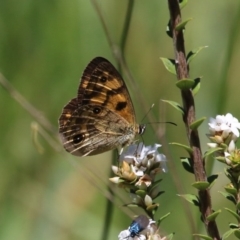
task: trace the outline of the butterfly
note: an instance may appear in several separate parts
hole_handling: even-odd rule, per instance
[[[131,144],[137,135],[143,133],[145,129],[145,125],[140,125],[136,123],[136,118],[133,105],[129,93],[122,77],[112,64],[104,58],[100,57],[96,57],[91,61],[83,72],[77,94],[77,97],[73,98],[63,109],[62,113],[59,119],[59,132],[64,148],[73,155],[80,156],[96,155],[119,147],[123,148]]]

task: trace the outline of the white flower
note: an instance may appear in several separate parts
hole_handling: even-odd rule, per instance
[[[231,156],[228,152],[224,152],[225,160],[228,165],[231,165],[231,159],[230,161],[229,156]]]
[[[234,152],[235,148],[236,148],[235,143],[232,139],[228,147],[228,152],[231,152],[229,153]]]
[[[226,139],[229,135],[231,133],[233,134],[232,139],[235,140],[239,135],[240,124],[238,120],[229,113],[225,115],[218,115],[217,114],[216,119],[212,118],[210,118],[209,129],[211,134],[214,135],[219,135],[224,139]]]
[[[138,176],[142,176],[141,174],[148,168],[150,168],[154,163],[159,162],[160,162],[161,168],[163,172],[166,172],[167,170],[166,162],[167,160],[165,155],[158,153],[158,148],[162,145],[158,144],[154,144],[153,146],[146,146],[141,142],[138,144],[133,144],[128,147],[120,156],[120,161],[124,160],[128,162],[133,163],[138,167],[138,171],[142,172],[138,175],[136,169],[135,172]]]
[[[232,139],[227,149],[227,152],[224,152],[225,160],[228,165],[232,165],[231,164],[234,159],[235,155],[234,153],[236,148],[235,144],[233,140]]]
[[[131,169],[132,171],[136,176],[141,177],[144,175],[144,171],[147,169],[143,168],[139,168],[135,166],[131,165]]]
[[[141,234],[134,236],[136,237],[131,237],[130,234],[131,234],[129,230],[128,229],[126,230],[121,231],[119,235],[118,234],[118,239],[121,240],[146,240],[146,236],[145,236]]]

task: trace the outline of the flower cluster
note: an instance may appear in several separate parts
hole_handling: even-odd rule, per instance
[[[231,141],[236,141],[239,136],[240,123],[239,122],[236,118],[232,116],[233,115],[229,113],[224,116],[225,115],[218,115],[217,114],[216,119],[212,118],[210,118],[209,129],[210,132],[209,137],[215,144],[216,145],[211,145],[216,147],[219,144],[223,143],[227,144]]]
[[[215,148],[219,150],[220,154],[220,156],[216,158],[222,162],[223,162],[232,167],[240,170],[240,150],[236,148],[235,144],[238,138],[239,138],[239,134],[240,124],[238,120],[229,113],[225,115],[217,115],[215,119],[213,118],[210,119],[209,128],[210,133],[208,136],[212,143],[208,143],[209,148]]]
[[[159,153],[158,148],[162,145],[156,144],[153,146],[146,146],[142,143],[130,145],[122,154],[119,159],[119,166],[112,166],[112,170],[116,176],[109,180],[115,183],[119,185],[118,186],[123,188],[128,189],[131,194],[132,200],[132,204],[136,205],[142,208],[149,213],[150,217],[152,211],[157,210],[158,204],[153,203],[153,199],[159,196],[162,192],[159,191],[158,187],[159,179],[157,183],[155,178],[158,173],[167,171],[166,163],[166,159],[165,155]]]

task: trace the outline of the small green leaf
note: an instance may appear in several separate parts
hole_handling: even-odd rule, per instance
[[[192,194],[185,194],[181,195],[177,195],[183,198],[189,202],[195,205],[195,206],[199,206],[199,200],[197,196]]]
[[[216,160],[222,163],[226,163],[226,161],[225,157],[215,157]]]
[[[195,182],[191,185],[194,187],[199,190],[206,190],[209,186],[210,185],[209,182],[199,181],[197,182]]]
[[[194,96],[197,94],[200,89],[200,86],[201,78],[198,78],[194,79],[194,86],[192,88],[192,92]]]
[[[232,223],[230,223],[229,226],[231,229],[238,229],[239,228],[238,224]]]
[[[174,235],[174,233],[172,233],[168,235],[167,234],[166,239],[168,240],[172,240]]]
[[[237,193],[237,189],[233,187],[227,186],[224,187],[224,188],[226,191],[227,192],[231,194],[232,195],[236,195]]]
[[[221,151],[222,151],[222,148],[213,148],[209,149],[209,150],[205,152],[204,157],[205,158],[210,155],[211,155],[216,152]]]
[[[236,205],[237,209],[240,210],[240,203],[239,201]]]
[[[227,177],[229,178],[230,182],[235,182],[234,175],[233,177],[229,169],[228,168],[224,168],[224,172]]]
[[[226,210],[236,218],[238,222],[240,219],[240,218],[238,214],[232,210],[228,208],[225,208],[225,210]]]
[[[180,105],[180,104],[177,103],[177,102],[165,100],[161,100],[164,102],[168,103],[169,104],[179,111],[183,114],[184,114],[184,110],[183,109]]]
[[[227,239],[233,232],[235,236],[239,239],[240,239],[240,231],[238,226],[236,226],[236,228],[231,229],[224,233],[222,237],[222,240]]]
[[[211,221],[215,221],[216,217],[221,213],[221,210],[217,210],[219,211],[216,211],[211,214],[207,216],[207,220]]]
[[[153,196],[150,194],[153,200],[155,199],[164,193],[166,191],[159,191],[158,193]]]
[[[158,221],[159,224],[170,215],[170,212],[161,217]]]
[[[215,179],[209,186],[209,189],[211,189],[214,185],[216,181]]]
[[[179,4],[181,9],[183,9],[186,5],[188,2],[188,0],[182,0]]]
[[[178,31],[184,30],[187,23],[193,19],[191,18],[188,19],[184,21],[183,21],[177,25],[175,29]]]
[[[238,229],[237,228],[234,232],[234,234],[239,240],[240,238],[240,230]]]
[[[193,236],[197,236],[201,238],[201,239],[208,240],[212,240],[214,239],[206,235],[198,234],[193,234]]]
[[[193,130],[199,129],[198,128],[206,119],[206,117],[202,117],[202,118],[196,120],[190,124],[190,128]]]
[[[174,142],[170,143],[169,144],[180,147],[184,149],[190,154],[192,154],[193,151],[192,150],[189,146]]]
[[[235,206],[237,202],[236,201],[236,200],[233,195],[232,195],[228,193],[219,191],[219,193],[223,195],[225,198],[234,203]]]
[[[166,30],[167,35],[171,38],[173,38],[173,31],[171,23],[171,21],[169,20],[167,25]]]
[[[193,50],[188,53],[186,59],[187,57],[187,63],[189,64],[196,55],[203,49],[209,47],[207,46],[201,46],[203,47],[199,47]]]
[[[162,61],[166,69],[171,73],[176,75],[175,60],[166,58],[160,58]]]
[[[123,179],[119,178],[118,180],[118,184],[127,182]]]
[[[193,168],[191,165],[190,160],[190,158],[180,158],[183,166],[185,170],[189,172],[190,173],[194,173]]]
[[[179,89],[183,90],[186,90],[191,89],[194,85],[195,84],[194,80],[190,79],[180,79],[182,80],[178,80],[176,83],[176,85]]]
[[[158,197],[159,196],[165,192],[163,191],[159,191],[159,185],[155,185],[151,187],[148,192],[152,199],[154,199]]]
[[[209,188],[209,189],[213,186],[215,182],[218,177],[218,174],[214,174],[210,176],[207,178],[208,183],[209,182],[210,183]]]
[[[236,229],[231,229],[229,230],[222,235],[222,240],[224,240],[228,238],[235,230]]]
[[[142,198],[144,198],[146,195],[147,194],[145,190],[137,190],[135,193]]]
[[[223,151],[228,148],[228,144],[222,143],[220,143],[220,147],[222,148],[222,152]]]
[[[150,189],[151,191],[154,187],[155,189],[155,186],[159,184],[162,180],[163,179],[158,179],[160,180],[155,181],[152,185]]]
[[[218,177],[218,174],[212,174],[214,175],[210,175],[207,179],[210,184],[215,181]]]

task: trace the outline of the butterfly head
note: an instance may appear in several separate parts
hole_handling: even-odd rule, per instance
[[[140,135],[141,135],[145,132],[146,126],[146,125],[141,124],[140,126],[139,124],[138,133]]]

